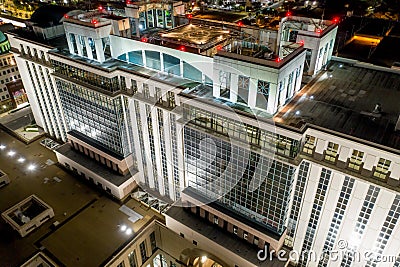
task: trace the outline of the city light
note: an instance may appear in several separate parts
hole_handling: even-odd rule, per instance
[[[32,164],[28,165],[27,169],[30,171],[32,171],[36,169],[36,165]]]
[[[207,256],[202,256],[201,259],[201,263],[203,263],[204,264],[207,260],[208,259]]]
[[[0,146],[0,150],[3,150],[7,147],[5,145],[1,144]]]
[[[132,234],[132,230],[133,229],[129,228],[128,229],[127,228],[125,232],[126,234],[127,235],[131,235]]]
[[[12,157],[17,153],[15,151],[11,150],[8,152],[8,156]]]
[[[20,158],[19,157],[17,161],[20,163],[23,163],[25,160],[25,158],[21,157]]]
[[[127,227],[126,225],[122,225],[120,228],[120,229],[122,232],[126,231]]]

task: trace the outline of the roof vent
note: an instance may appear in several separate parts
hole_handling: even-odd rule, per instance
[[[374,110],[371,112],[375,114],[380,114],[382,110],[381,105],[382,104],[377,103],[375,106]]]

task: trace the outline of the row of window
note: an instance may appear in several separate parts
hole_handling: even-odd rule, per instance
[[[348,159],[347,168],[356,172],[361,171],[364,157],[365,153],[361,151],[353,149],[351,156]],[[380,179],[386,179],[389,172],[390,164],[391,166],[391,161],[384,158],[380,158],[378,162],[373,171],[373,176]],[[324,160],[331,163],[335,164],[337,161],[339,153],[339,144],[333,143],[334,142],[329,142],[324,154]],[[302,151],[307,154],[313,155],[316,145],[317,138],[313,136],[307,135]]]

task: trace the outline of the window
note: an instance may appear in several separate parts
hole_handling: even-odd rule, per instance
[[[150,238],[151,248],[152,252],[154,253],[157,247],[156,242],[155,232],[154,231],[150,234]]]
[[[244,231],[243,234],[243,239],[247,240],[248,238],[248,233]]]
[[[116,266],[118,267],[125,267],[125,265],[123,261]]]
[[[351,158],[349,159],[348,168],[358,171],[360,170],[364,154],[365,153],[357,150],[353,150],[353,152]]]
[[[238,229],[238,227],[237,226],[233,226],[233,232],[236,236],[237,235]]]
[[[142,261],[142,264],[144,264],[144,262],[148,259],[146,249],[146,245],[144,240],[140,245],[139,248],[140,248],[140,252]]]
[[[143,84],[143,92],[144,96],[146,99],[150,98],[150,92],[148,84]]]
[[[328,146],[325,152],[325,160],[329,161],[335,164],[338,151],[338,144],[332,143],[334,142],[330,142],[329,141]]]
[[[303,148],[303,152],[311,155],[313,154],[316,143],[316,138],[314,136],[306,135],[305,142]]]
[[[389,171],[389,166],[390,168],[391,161],[383,158],[380,158],[378,163],[374,171],[373,176],[382,179],[386,179],[387,175]]]
[[[239,75],[238,78],[238,97],[237,102],[247,104],[248,100],[249,87],[250,83],[250,78],[245,76]]]
[[[138,266],[136,264],[136,257],[135,250],[132,251],[132,252],[128,254],[128,258],[130,266],[130,267],[134,267]]]
[[[270,83],[262,80],[258,80],[257,89],[256,103],[256,107],[264,109],[267,109],[269,93]]]
[[[219,73],[220,91],[220,97],[223,97],[229,99],[230,97],[230,91],[231,77],[231,73],[221,70]]]
[[[193,244],[197,246],[197,241],[193,240]]]
[[[215,224],[219,225],[218,224],[219,220],[218,222],[218,217],[216,216],[214,216],[214,224]]]
[[[180,236],[184,238],[184,234],[182,233],[180,233]]]
[[[254,237],[253,244],[257,246],[258,246],[259,242],[259,238],[258,237]]]

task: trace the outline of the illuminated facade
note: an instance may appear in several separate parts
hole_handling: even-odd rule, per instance
[[[177,205],[166,212],[166,226],[201,250],[221,250],[220,260],[228,266],[268,266],[268,261],[260,262],[256,253],[263,248],[276,251],[285,247],[301,251],[328,252],[318,262],[307,256],[297,261],[300,266],[337,266],[341,263],[329,261],[329,252],[338,249],[338,240],[345,240],[348,252],[374,250],[379,255],[399,255],[398,222],[400,171],[398,134],[393,125],[399,114],[398,106],[388,106],[386,115],[378,109],[368,112],[364,104],[370,98],[375,102],[374,89],[365,84],[359,89],[355,85],[360,77],[373,85],[375,74],[385,81],[397,80],[394,74],[343,61],[330,63],[337,26],[333,22],[321,21],[311,37],[300,31],[291,34],[299,18],[285,18],[282,23],[293,23],[283,28],[275,49],[243,37],[240,27],[223,28],[215,25],[181,25],[150,36],[133,36],[139,18],[129,14],[129,3],[125,17],[108,14],[102,10],[98,11],[70,13],[64,20],[66,42],[47,50],[45,56],[49,75],[44,77],[53,87],[63,123],[68,143],[55,151],[61,164],[100,186],[116,198],[123,199],[137,183],[150,192],[176,201]],[[19,50],[17,64],[29,68],[33,78],[40,77],[35,66],[26,56],[26,46],[12,45]],[[317,78],[316,83],[301,89],[302,73],[315,74],[328,64],[333,69]],[[45,87],[38,87],[30,93],[39,100],[35,112],[41,116],[57,115],[56,108],[47,114],[40,110],[51,105],[40,100]],[[128,249],[122,257],[125,265],[134,257],[139,258],[140,244],[134,255]],[[341,266],[351,266],[356,260],[346,256]],[[14,43],[30,41],[11,33]],[[346,81],[353,86],[346,91],[340,81]],[[385,130],[380,138],[375,129]],[[372,261],[364,264],[386,266]],[[109,266],[125,266],[116,261]],[[165,27],[164,15],[158,17]],[[163,253],[155,262],[165,260]],[[145,26],[151,27],[154,19]]]

